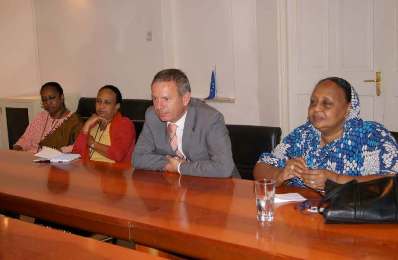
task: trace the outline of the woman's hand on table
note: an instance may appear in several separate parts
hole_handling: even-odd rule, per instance
[[[284,182],[284,181],[292,178],[297,177],[301,178],[301,175],[308,171],[304,158],[300,157],[296,158],[290,159],[286,162],[286,164],[280,175],[278,175],[278,182]]]

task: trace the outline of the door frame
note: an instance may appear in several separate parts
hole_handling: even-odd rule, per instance
[[[289,107],[289,70],[288,62],[289,58],[288,45],[288,33],[287,0],[277,0],[277,35],[278,57],[278,80],[279,84],[278,88],[279,92],[279,116],[280,124],[282,131],[282,136],[286,136],[290,131],[290,127],[289,122],[290,118]]]

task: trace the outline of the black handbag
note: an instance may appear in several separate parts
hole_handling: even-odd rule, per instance
[[[354,180],[344,184],[338,184],[328,180],[325,185],[325,195],[321,203],[324,208],[323,213],[326,223],[398,223],[398,193],[397,176],[389,176],[365,182],[358,182]]]

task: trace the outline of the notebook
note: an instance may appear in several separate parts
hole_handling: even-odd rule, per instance
[[[58,150],[48,147],[45,146],[41,149],[42,150],[34,155],[40,158],[33,160],[36,162],[48,162],[46,161],[53,163],[65,163],[70,162],[79,158],[80,158],[80,154],[67,153],[63,153]]]

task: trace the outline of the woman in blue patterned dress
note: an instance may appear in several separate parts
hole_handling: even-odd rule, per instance
[[[308,109],[308,121],[294,130],[270,153],[262,153],[254,170],[255,179],[268,178],[274,178],[279,185],[286,181],[291,184],[299,186],[307,186],[317,189],[323,189],[326,179],[339,183],[344,183],[354,179],[365,181],[377,178],[385,174],[396,173],[398,169],[398,145],[388,130],[378,123],[369,121],[364,121],[359,118],[360,107],[358,95],[352,86],[346,80],[336,77],[331,77],[319,81],[313,91]]]

